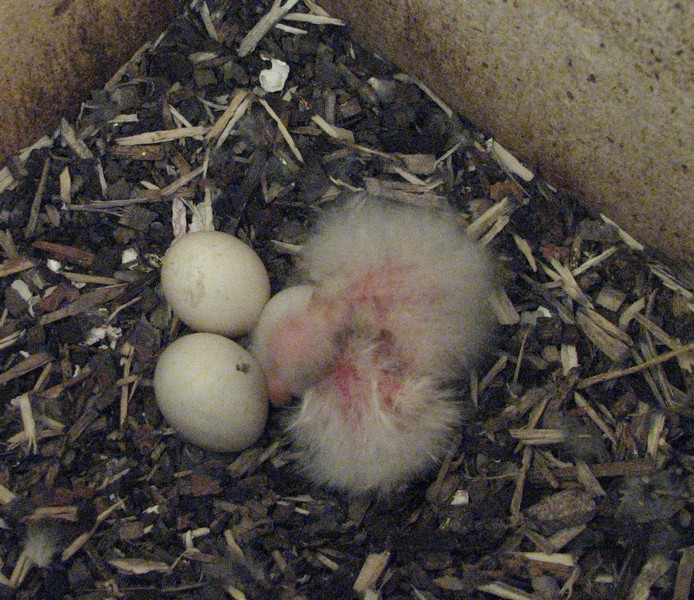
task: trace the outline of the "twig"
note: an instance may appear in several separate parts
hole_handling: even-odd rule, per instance
[[[216,141],[216,147],[220,146],[228,136],[233,126],[245,112],[250,104],[249,95],[249,90],[242,89],[237,91],[226,108],[223,113],[206,134],[205,138],[208,143]]]
[[[390,551],[386,550],[380,553],[372,553],[367,556],[357,577],[353,585],[353,590],[357,592],[364,592],[375,584],[385,569],[389,560],[391,555]]]
[[[298,161],[303,164],[304,160],[298,148],[286,127],[282,121],[265,99],[258,97],[259,101],[271,117],[277,124],[281,134],[290,148],[292,152]]]
[[[627,600],[645,600],[651,596],[650,591],[655,582],[668,572],[672,567],[674,563],[665,556],[660,554],[655,554],[645,563],[630,589]]]
[[[36,424],[31,405],[29,394],[25,393],[15,399],[20,410],[21,417],[25,434],[28,442],[27,451],[28,454],[38,454],[38,443],[36,429]]]
[[[121,351],[123,366],[123,377],[126,382],[121,386],[120,410],[119,426],[121,430],[124,429],[127,415],[129,396],[129,390],[127,381],[130,375],[132,364],[134,357],[134,346],[126,342],[122,347]]]
[[[581,380],[577,385],[577,389],[584,389],[593,385],[634,374],[665,362],[680,355],[694,350],[694,342],[693,342],[662,354],[657,357],[635,366],[594,376]]]
[[[523,179],[524,181],[529,182],[534,178],[534,173],[527,168],[513,155],[494,139],[490,139],[487,143],[487,152],[499,163],[501,167]]]
[[[126,146],[155,144],[177,140],[197,136],[204,135],[210,130],[206,127],[200,125],[195,127],[184,127],[175,129],[155,131],[118,138],[114,141],[118,144]]]
[[[481,215],[472,223],[466,228],[466,234],[473,239],[479,239],[487,231],[491,228],[498,219],[509,214],[513,209],[513,205],[507,196],[500,201],[496,203]]]
[[[31,269],[36,267],[36,263],[28,258],[17,257],[9,259],[0,264],[0,278]]]
[[[588,402],[582,395],[576,392],[574,395],[574,400],[577,406],[583,409],[586,413],[595,423],[615,447],[617,444],[617,438],[612,430],[606,422]]]
[[[403,73],[399,73],[392,77],[396,80],[404,83],[413,84],[420,88],[445,114],[448,118],[452,118],[454,111],[428,86],[412,76]]]
[[[153,43],[148,41],[137,50],[130,59],[130,60],[120,67],[114,74],[109,81],[105,84],[104,89],[109,92],[114,91],[129,70],[136,64],[142,60],[146,52],[156,47],[158,43]]]
[[[62,553],[61,557],[63,561],[67,561],[87,543],[91,537],[96,531],[100,524],[104,522],[116,509],[121,508],[125,506],[123,500],[118,500],[117,502],[105,510],[97,516],[95,525],[88,531],[78,536]]]
[[[204,167],[201,166],[184,175],[164,188],[153,190],[150,192],[146,192],[141,196],[122,200],[102,201],[96,201],[83,205],[78,205],[72,204],[65,207],[66,210],[85,211],[105,210],[105,209],[125,207],[136,204],[154,203],[168,200],[170,196],[199,176],[203,173]]]
[[[477,589],[481,591],[495,596],[499,598],[510,600],[536,600],[537,597],[524,591],[499,581],[478,585]]]
[[[244,57],[254,50],[259,42],[298,2],[298,0],[289,0],[283,5],[281,5],[281,0],[275,0],[271,8],[249,32],[242,41],[237,52],[240,57]]]
[[[36,392],[35,395],[40,398],[46,400],[53,400],[57,398],[66,390],[78,384],[91,376],[93,372],[90,367],[85,367],[80,372],[70,379],[45,390],[40,392]]]
[[[10,260],[17,259],[19,256],[11,231],[7,230],[0,230],[0,246],[6,255]]]
[[[82,295],[78,299],[66,306],[44,315],[39,320],[39,324],[46,325],[55,322],[59,320],[79,314],[97,305],[111,301],[118,297],[126,288],[125,284],[105,287]]]
[[[39,182],[32,204],[28,221],[24,231],[25,240],[33,237],[38,221],[38,217],[40,212],[43,196],[45,192],[51,162],[50,157],[45,160]]]
[[[645,476],[652,475],[656,470],[656,463],[651,459],[634,459],[634,460],[615,462],[597,463],[590,466],[591,471],[596,478],[612,478],[630,476]],[[577,475],[575,466],[555,468],[553,472],[558,478],[575,478]]]
[[[327,25],[344,26],[346,22],[340,19],[328,16],[316,15],[308,13],[290,13],[285,16],[284,19],[289,21],[302,22],[319,25]]]
[[[457,452],[462,439],[462,435],[457,435],[451,443],[437,474],[436,480],[434,482],[429,488],[426,493],[427,500],[433,504],[437,501],[447,474],[451,466],[454,457]]]
[[[209,8],[206,2],[203,2],[200,8],[200,15],[206,30],[209,36],[214,40],[218,42],[220,41],[219,36],[212,19]]]
[[[60,124],[60,133],[63,140],[73,151],[78,157],[84,160],[92,160],[95,158],[93,153],[87,146],[84,141],[78,137],[74,129],[67,120],[63,118]]]
[[[525,446],[523,453],[521,468],[516,479],[516,485],[510,505],[511,521],[512,525],[517,525],[521,523],[523,519],[521,512],[521,507],[525,483],[528,471],[532,462],[534,452],[531,446]]]
[[[24,375],[34,370],[42,367],[52,360],[52,356],[46,352],[40,352],[26,358],[0,375],[0,385],[4,385],[6,383]]]

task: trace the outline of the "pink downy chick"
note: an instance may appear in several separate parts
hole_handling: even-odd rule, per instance
[[[307,386],[320,380],[323,374],[339,352],[336,333],[348,327],[345,303],[335,304],[323,302],[319,293],[315,292],[305,308],[293,312],[281,320],[271,333],[267,346],[267,360],[268,366],[265,370],[270,399],[276,405],[282,405],[294,395],[300,395]]]
[[[379,200],[362,198],[325,217],[304,249],[305,266],[316,288],[309,305],[277,324],[268,342],[272,367],[268,375],[269,381],[283,382],[275,399],[279,405],[288,395],[300,395],[304,401],[292,416],[288,431],[301,451],[302,469],[313,481],[353,493],[386,492],[432,467],[441,459],[460,422],[460,406],[451,393],[450,382],[482,352],[492,327],[487,302],[492,289],[492,266],[487,253],[465,237],[450,215]]]

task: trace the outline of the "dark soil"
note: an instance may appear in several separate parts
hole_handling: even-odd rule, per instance
[[[109,84],[84,103],[80,117],[23,154],[10,158],[0,176],[0,244],[5,252],[0,270],[0,388],[4,401],[0,427],[0,570],[7,578],[0,595],[19,599],[202,598],[573,599],[689,598],[694,561],[692,520],[694,484],[694,287],[619,230],[581,207],[580,201],[536,177],[527,182],[493,151],[490,136],[438,105],[421,87],[349,39],[348,27],[285,21],[306,31],[302,36],[275,28],[245,58],[236,55],[241,40],[269,9],[268,1],[208,2],[211,23],[199,2],[172,23],[166,35],[134,57]],[[168,310],[158,287],[158,266],[173,237],[172,208],[211,203],[215,228],[239,235],[263,257],[276,292],[292,281],[297,251],[318,215],[353,188],[433,208],[450,206],[495,253],[505,293],[497,299],[498,326],[494,347],[472,373],[463,374],[460,395],[468,410],[458,438],[440,469],[384,498],[349,498],[314,486],[298,473],[282,431],[282,411],[273,411],[262,439],[241,454],[213,454],[185,443],[163,420],[155,404],[151,380],[159,352],[187,329]],[[220,145],[220,131],[205,137],[239,90],[250,90],[250,104]],[[283,92],[266,94],[256,86],[269,58],[283,59],[292,69]],[[192,126],[207,128],[194,136],[124,145],[124,137]],[[296,153],[258,97],[263,97],[285,126]],[[312,118],[316,114],[338,129],[339,138],[328,136]],[[26,577],[18,573],[29,556]]]

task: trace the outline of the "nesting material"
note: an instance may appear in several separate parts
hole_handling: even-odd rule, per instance
[[[19,598],[55,596],[56,576],[21,559],[28,510],[41,515],[90,515],[87,527],[55,558],[62,594],[76,598],[127,594],[255,598],[540,598],[691,597],[694,568],[690,551],[694,468],[694,277],[655,255],[618,227],[584,210],[579,199],[531,174],[418,81],[369,54],[311,0],[208,2],[195,0],[164,35],[145,46],[84,104],[80,116],[4,163],[0,171],[0,389],[7,402],[0,418],[3,460],[0,472],[0,581],[7,582],[14,570],[28,573],[15,592]],[[240,239],[262,257],[274,295],[301,282],[295,274],[310,251],[315,223],[325,222],[347,194],[366,192],[428,211],[441,211],[494,256],[500,288],[490,298],[497,325],[486,355],[456,373],[454,435],[436,468],[378,498],[332,490],[302,475],[297,465],[308,464],[284,432],[294,407],[271,411],[264,433],[250,447],[230,455],[202,450],[176,434],[156,406],[152,379],[163,349],[192,331],[168,309],[159,284],[161,260],[175,236],[199,221]],[[328,334],[294,365],[322,367],[294,378],[301,396],[326,379],[320,344],[338,356],[374,326],[370,314],[346,333],[340,329],[339,301],[325,313]],[[291,66],[283,92],[265,94],[256,84],[272,57]],[[331,298],[345,296],[327,269],[316,271]],[[346,244],[361,269],[359,235],[350,232]],[[252,30],[254,49],[241,58],[237,51]],[[336,348],[328,335],[337,329],[348,343]],[[392,352],[393,343],[385,336],[373,345]],[[401,384],[402,371],[378,376]],[[373,305],[373,294],[356,302],[363,309]]]
[[[424,472],[442,458],[460,422],[460,409],[450,385],[484,351],[491,329],[492,315],[488,302],[493,289],[492,261],[484,250],[465,236],[450,215],[368,197],[359,197],[341,209],[328,214],[318,224],[318,231],[304,246],[304,266],[315,289],[306,308],[291,313],[276,325],[267,342],[270,368],[266,371],[271,400],[280,405],[292,395],[302,396],[302,402],[288,429],[301,450],[304,471],[315,481],[355,493],[391,490],[394,486]]]

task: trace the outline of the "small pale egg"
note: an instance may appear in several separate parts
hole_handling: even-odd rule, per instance
[[[191,328],[197,331],[222,334],[231,337],[242,335],[252,330],[270,296],[270,287],[268,274],[260,258],[249,246],[237,238],[226,233],[214,231],[199,231],[183,236],[175,241],[165,255],[162,262],[161,277],[162,290],[167,301],[178,317]]]
[[[275,326],[287,315],[296,310],[304,308],[308,303],[313,293],[314,287],[310,285],[299,285],[287,288],[273,296],[264,308],[253,331],[251,349],[264,371],[269,368],[268,347],[268,340]]]
[[[263,375],[256,359],[237,343],[217,334],[205,333],[195,333],[181,337],[168,346],[160,356],[154,375],[154,389],[157,403],[166,420],[188,441],[206,449],[217,451],[240,451],[250,446],[260,437],[267,419],[268,409],[267,392]]]

